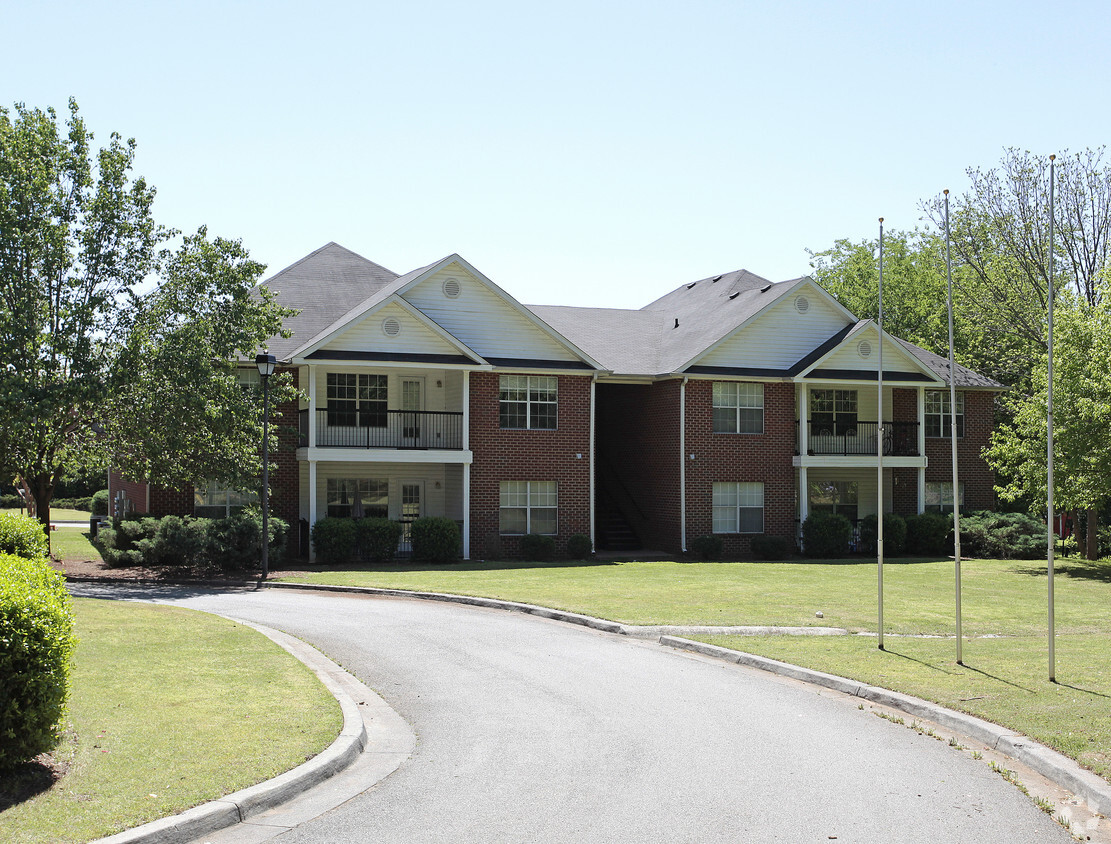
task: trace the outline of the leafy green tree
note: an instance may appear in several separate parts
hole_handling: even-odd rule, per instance
[[[251,292],[264,268],[251,260],[239,242],[208,238],[205,229],[186,237],[174,253],[160,248],[176,232],[158,225],[151,214],[155,190],[131,174],[136,145],[115,135],[94,156],[89,145],[93,138],[71,99],[69,120],[61,127],[54,110],[0,109],[0,471],[29,485],[40,521],[48,526],[51,500],[58,480],[102,466],[116,456],[129,475],[178,486],[209,476],[245,486],[247,477],[260,472],[257,450],[261,431],[261,395],[239,387],[232,358],[252,359],[264,340],[280,332],[285,312],[264,292]],[[287,379],[275,378],[275,404],[291,394]],[[162,279],[152,293],[139,294],[151,277]]]
[[[1059,509],[1087,512],[1086,557],[1098,557],[1098,511],[1111,500],[1111,360],[1111,302],[1103,300],[1091,305],[1083,295],[1070,291],[1062,294],[1054,309],[1054,500]],[[1014,421],[998,427],[984,456],[1001,479],[1000,496],[1007,500],[1046,500],[1047,464],[1048,360],[1044,351],[1032,373],[1033,393],[1010,398]]]

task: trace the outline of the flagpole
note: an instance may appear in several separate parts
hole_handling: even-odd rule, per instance
[[[883,482],[883,447],[884,435],[883,412],[883,308],[882,297],[883,275],[883,217],[879,221],[879,275],[878,292],[879,314],[878,320],[879,342],[877,381],[878,385],[877,436],[877,465],[878,469],[877,496],[877,567],[878,609],[878,648],[884,651],[883,596],[883,563],[884,559],[883,500],[884,487]]]
[[[1048,301],[1048,319],[1047,342],[1048,349],[1047,424],[1047,549],[1048,595],[1049,681],[1055,683],[1055,616],[1054,583],[1055,518],[1053,469],[1054,464],[1053,413],[1053,367],[1054,263],[1054,167],[1055,155],[1050,155],[1050,195]]]
[[[956,419],[955,354],[950,235],[949,212],[949,191],[944,189],[945,207],[946,258],[948,294],[949,371],[951,436],[952,452],[952,490],[955,570],[956,642],[956,664],[963,664],[961,547],[960,535],[957,431]]]

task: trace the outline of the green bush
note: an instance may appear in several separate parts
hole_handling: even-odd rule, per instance
[[[853,534],[853,526],[845,516],[838,514],[817,513],[808,517],[803,524],[803,535],[804,551],[807,556],[825,558],[843,557],[848,553]]]
[[[756,559],[765,560],[785,560],[794,552],[794,543],[784,537],[763,535],[757,535],[752,538],[751,543],[752,554]]]
[[[0,509],[18,509],[25,506],[23,498],[16,493],[4,494],[0,496]]]
[[[690,543],[692,551],[702,560],[720,559],[723,553],[724,545],[722,537],[715,535],[704,535],[695,539]]]
[[[593,551],[592,544],[589,537],[583,534],[575,534],[568,539],[567,546],[567,553],[568,557],[574,560],[584,560],[590,557]]]
[[[91,504],[91,514],[95,516],[107,516],[108,512],[109,498],[109,494],[107,488],[94,493],[90,500]]]
[[[932,555],[944,554],[952,549],[952,517],[933,512],[914,515],[906,519],[907,536],[906,545],[908,551],[915,554]]]
[[[48,555],[49,551],[47,538],[42,525],[34,518],[21,514],[0,512],[0,553],[12,554],[29,559],[44,558]]]
[[[53,748],[58,742],[68,693],[70,661],[75,644],[72,611],[63,576],[51,569],[45,558],[30,560],[4,553],[0,558],[0,658],[0,758],[0,770],[9,769]]]
[[[410,527],[410,533],[413,559],[418,560],[436,562],[453,562],[461,556],[462,540],[459,525],[452,519],[441,517],[422,517],[413,521]]]
[[[906,521],[896,513],[885,513],[883,525],[884,531],[884,554],[895,556],[901,554],[905,548],[907,531]],[[860,546],[857,550],[866,553],[875,553],[877,549],[878,527],[878,520],[876,514],[870,514],[861,519]]]
[[[972,557],[1000,559],[1036,559],[1047,553],[1047,531],[1044,522],[1022,513],[998,513],[983,511],[963,516],[960,521],[962,554]]]
[[[530,561],[549,561],[555,558],[556,544],[554,537],[549,535],[529,534],[522,537],[521,542],[521,555],[523,559]]]
[[[93,543],[101,553],[106,565],[112,568],[130,567],[144,565],[158,530],[159,520],[140,514],[131,514],[123,519],[116,518],[113,522],[113,527],[99,530]]]
[[[354,554],[356,542],[356,529],[355,522],[349,518],[327,517],[318,521],[311,527],[311,539],[316,555],[321,562],[328,565],[340,565],[349,562]]]
[[[387,562],[393,560],[396,556],[400,539],[404,530],[400,523],[386,518],[376,518],[370,517],[355,521],[356,533],[356,542],[360,557],[375,562]]]
[[[208,529],[207,553],[210,564],[226,571],[237,571],[261,568],[262,528],[262,511],[254,508],[246,508],[228,518],[206,520]],[[270,559],[277,558],[282,553],[289,525],[280,518],[270,515],[268,519],[269,547],[268,554]]]

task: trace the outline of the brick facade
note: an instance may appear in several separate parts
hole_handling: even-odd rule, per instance
[[[966,510],[993,509],[996,505],[993,473],[981,456],[982,450],[989,445],[993,428],[995,394],[987,391],[964,391],[964,435],[958,439],[958,457],[959,481],[965,488],[964,506]],[[946,431],[946,437],[926,437],[926,453],[928,460],[926,482],[952,482],[952,450],[951,441]]]
[[[568,539],[575,534],[591,535],[590,472],[590,408],[591,376],[557,375],[557,428],[553,430],[503,430],[499,423],[499,373],[480,372],[470,376],[470,446],[473,453],[470,489],[471,557],[516,556],[521,538],[513,536],[500,537],[500,482],[510,480],[553,481],[557,483],[558,520],[557,553],[564,553]]]

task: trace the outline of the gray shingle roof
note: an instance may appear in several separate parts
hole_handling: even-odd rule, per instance
[[[949,383],[949,363],[947,357],[942,357],[919,347],[909,342],[896,338],[900,344],[925,364],[928,369],[940,378],[947,386]],[[956,387],[1007,390],[1006,386],[959,364],[956,364],[956,378],[955,383]]]
[[[269,350],[280,359],[284,359],[296,348],[335,322],[358,305],[398,278],[397,274],[335,243],[331,242],[264,281],[261,286],[275,292],[282,306],[298,309],[298,314],[286,320],[286,327],[294,333],[290,339],[275,337],[268,342]]]

